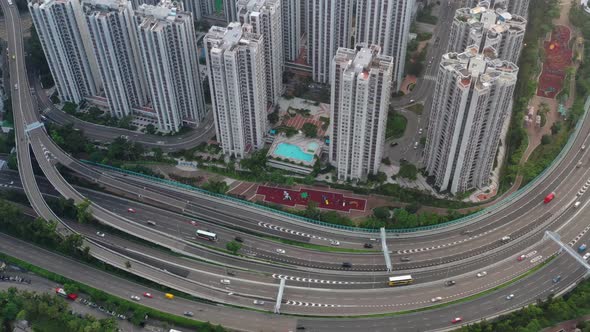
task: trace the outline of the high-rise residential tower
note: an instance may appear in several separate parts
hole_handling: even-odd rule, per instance
[[[283,90],[282,77],[284,60],[283,51],[283,32],[281,4],[281,0],[237,0],[239,22],[243,24],[248,24],[252,26],[253,32],[262,35],[263,41],[266,77],[267,102],[274,105],[279,99]]]
[[[284,50],[283,52],[285,60],[290,61],[294,61],[298,58],[301,45],[300,46],[301,37],[303,32],[304,26],[302,23],[302,7],[301,3],[306,1],[304,0],[291,0],[287,1],[282,1],[281,6],[282,10],[283,38],[283,44]]]
[[[142,60],[148,83],[152,106],[157,115],[158,125],[161,131],[178,131],[182,125],[197,126],[205,115],[206,111],[202,83],[198,67],[196,38],[192,16],[190,12],[178,10],[171,1],[163,1],[158,6],[142,5],[136,10],[135,17],[139,37]]]
[[[432,103],[427,135],[424,159],[427,173],[434,179],[434,186],[442,191],[449,191],[453,194],[488,185],[503,127],[511,113],[514,87],[517,79],[518,67],[513,63],[503,60],[497,59],[493,48],[487,48],[480,53],[478,47],[474,45],[461,53],[446,53],[441,61]]]
[[[360,44],[355,49],[339,48],[333,60],[332,65],[333,76],[331,84],[331,121],[332,125],[329,155],[330,162],[337,168],[337,175],[339,180],[365,180],[368,174],[377,174],[382,159],[386,125],[394,67],[392,56],[380,55],[380,46]]]
[[[492,47],[496,49],[498,58],[512,62],[517,63],[522,49],[527,21],[521,16],[511,14],[500,8],[495,9],[489,9],[487,2],[482,2],[474,8],[461,8],[456,11],[451,28],[447,52],[462,52],[470,45],[478,45],[480,51],[488,47]]]
[[[110,111],[112,116],[120,118],[132,114],[132,108],[138,108],[146,104],[148,100],[144,74],[139,55],[137,35],[133,19],[133,11],[131,7],[131,3],[126,0],[84,0],[82,4],[85,17],[93,46],[93,50],[96,57],[100,74],[109,106]]]
[[[381,46],[383,55],[393,56],[394,62],[394,77],[395,85],[394,87],[397,91],[401,85],[406,58],[407,45],[411,21],[412,10],[414,6],[415,0],[359,0],[356,9],[356,42],[362,42]]]
[[[267,104],[266,97],[264,51],[263,37],[252,32],[252,26],[235,22],[229,24],[227,28],[213,26],[204,39],[207,56],[208,75],[215,121],[217,139],[221,144],[224,154],[242,158],[249,152],[263,147],[263,137],[266,131]]]
[[[88,31],[80,7],[80,3],[76,0],[33,0],[28,3],[29,10],[45,54],[61,100],[77,103],[81,102],[84,97],[97,95],[102,86]]]
[[[351,32],[353,0],[309,0],[307,18],[308,26],[307,30],[308,42],[308,62],[312,65],[313,80],[322,83],[328,83],[330,80],[330,72],[331,62],[339,47],[348,47],[351,43]]]

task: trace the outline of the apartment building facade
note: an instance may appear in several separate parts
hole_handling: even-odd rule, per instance
[[[394,89],[399,90],[404,75],[407,47],[412,16],[412,10],[415,4],[415,0],[358,0],[356,11],[356,43],[363,43],[381,45],[383,55],[392,56],[394,60],[394,80],[395,84]]]
[[[453,194],[488,185],[505,121],[509,119],[512,108],[512,98],[519,68],[514,63],[498,59],[493,48],[488,48],[480,52],[478,46],[472,44],[462,53],[451,52],[444,55],[439,68],[428,127],[424,157],[424,165],[436,188],[442,191],[449,191]]]
[[[99,70],[110,111],[112,116],[119,118],[133,114],[131,109],[141,107],[147,103],[148,99],[145,78],[138,49],[137,32],[134,24],[132,4],[126,0],[83,0],[82,5],[85,19],[87,24]]]
[[[347,47],[351,44],[352,14],[354,0],[309,0],[308,7],[307,25],[308,49],[308,54],[307,58],[312,67],[312,75],[314,81],[322,83],[329,83],[330,79],[330,74],[331,62],[339,47]]]
[[[266,132],[266,123],[267,109],[265,76],[264,45],[262,36],[252,32],[252,26],[235,22],[225,27],[213,26],[204,38],[209,75],[209,80],[217,139],[220,143],[225,155],[241,158],[245,157],[249,152],[263,147],[264,143],[263,137]]]
[[[262,35],[266,75],[267,103],[273,105],[278,102],[283,90],[282,80],[284,60],[282,12],[281,4],[281,0],[237,0],[239,22],[243,24],[249,24],[252,28],[252,32]]]
[[[337,176],[339,180],[366,180],[367,176],[378,172],[383,153],[386,126],[394,68],[393,57],[382,55],[380,47],[376,45],[358,44],[355,49],[339,48],[332,62],[333,78],[331,84],[331,140],[329,150],[329,160],[337,169]]]
[[[75,103],[79,103],[87,96],[94,96],[101,90],[102,86],[95,57],[92,51],[88,30],[81,13],[80,2],[73,0],[33,0],[28,3],[28,7],[37,32],[58,92],[61,100]]]
[[[201,77],[199,72],[196,41],[192,13],[185,11],[178,10],[172,2],[162,2],[159,6],[141,5],[136,12],[135,17],[143,66],[147,79],[152,107],[156,113],[159,129],[166,132],[179,130],[181,126],[185,125],[194,127],[199,125],[206,113],[206,109]]]

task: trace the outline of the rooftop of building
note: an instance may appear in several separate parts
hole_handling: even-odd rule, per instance
[[[252,32],[252,27],[248,24],[242,24],[238,22],[232,22],[226,27],[212,26],[206,36],[206,39],[210,42],[215,43],[215,47],[222,49],[231,49],[240,45],[247,45],[251,43],[260,41],[261,37],[260,35]]]
[[[456,10],[454,20],[457,21],[466,23],[476,30],[483,34],[483,30],[495,30],[495,32],[500,33],[507,31],[513,27],[517,27],[523,30],[526,28],[527,21],[524,17],[507,12],[505,9],[501,8],[492,9],[488,1],[483,1],[473,8],[460,8]]]
[[[101,12],[120,11],[130,8],[127,0],[82,0],[82,4],[87,11],[97,12]]]
[[[386,70],[392,66],[393,57],[382,55],[380,47],[376,45],[369,45],[365,43],[357,44],[356,49],[343,48],[339,48],[334,58],[336,62],[347,67],[345,71],[353,72],[357,74],[362,73],[368,74],[370,70]]]
[[[136,16],[144,18],[144,20],[141,25],[142,28],[147,28],[154,30],[162,29],[168,25],[174,23],[188,23],[192,24],[192,15],[190,12],[181,10],[176,2],[165,0],[156,5],[141,4],[135,11]]]

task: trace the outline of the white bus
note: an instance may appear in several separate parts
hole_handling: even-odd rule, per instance
[[[199,237],[206,239],[210,241],[217,241],[218,239],[216,234],[211,232],[201,230],[197,230],[196,232],[196,236]]]
[[[388,285],[390,286],[394,286],[407,285],[413,283],[413,280],[411,275],[402,275],[404,276],[390,277],[389,278]]]

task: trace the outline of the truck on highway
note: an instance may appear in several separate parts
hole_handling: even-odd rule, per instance
[[[583,244],[578,247],[578,252],[580,252],[580,253],[585,251],[587,249],[587,245],[585,244]]]

